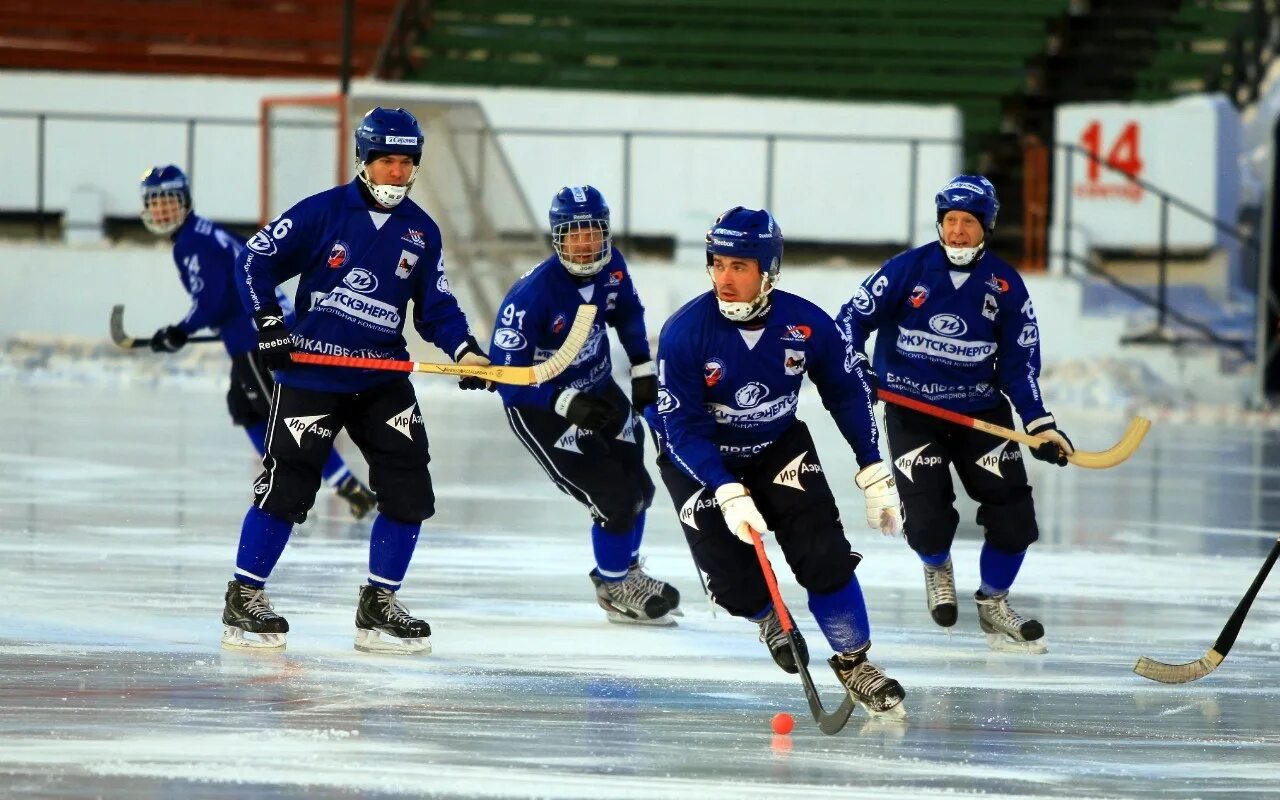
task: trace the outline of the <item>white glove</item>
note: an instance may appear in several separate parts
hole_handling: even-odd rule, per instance
[[[864,493],[867,526],[873,530],[878,529],[882,534],[890,536],[896,535],[901,529],[905,517],[892,472],[888,465],[882,460],[864,468],[855,475],[855,483]]]
[[[730,532],[747,544],[754,544],[748,528],[753,529],[762,534],[767,530],[767,525],[744,486],[739,483],[729,483],[716,488],[715,497]]]

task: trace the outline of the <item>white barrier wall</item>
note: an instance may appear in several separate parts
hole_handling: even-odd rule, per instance
[[[932,195],[959,170],[961,155],[957,144],[911,144],[911,140],[958,140],[962,117],[956,108],[730,97],[648,95],[355,82],[353,96],[478,101],[494,127],[510,131],[499,137],[536,219],[542,219],[553,194],[564,184],[593,183],[607,195],[619,230],[698,241],[716,214],[735,204],[763,206],[769,198],[789,238],[819,241],[907,243],[913,231],[932,222]],[[0,148],[10,155],[0,211],[30,211],[37,208],[41,170],[44,176],[43,208],[62,211],[73,191],[100,192],[107,216],[131,216],[137,212],[137,179],[148,165],[174,162],[193,172],[197,207],[206,215],[227,222],[254,222],[258,216],[259,167],[257,117],[262,96],[332,93],[332,82],[0,72]],[[289,136],[294,152],[313,152],[314,173],[327,177],[334,169],[333,137],[325,130]],[[787,136],[876,137],[878,142],[786,141]],[[37,158],[38,122],[25,114],[46,113],[44,162]],[[166,118],[160,121],[85,119],[86,114]],[[766,171],[769,135],[777,136],[772,172]],[[630,165],[630,186],[624,185],[624,162]],[[634,131],[628,149],[621,131]]]

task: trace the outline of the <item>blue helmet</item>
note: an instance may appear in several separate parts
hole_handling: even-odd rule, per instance
[[[190,212],[192,204],[189,182],[184,172],[175,165],[155,166],[143,174],[140,184],[140,191],[143,208],[141,214],[144,225],[152,232],[158,234],[168,234],[179,228]]]
[[[727,302],[718,300],[721,314],[734,321],[745,321],[757,316],[766,309],[768,295],[780,277],[784,243],[781,227],[768,211],[735,206],[719,216],[706,235],[706,266],[711,269],[715,255],[755,259],[764,277],[759,295],[751,302]]]
[[[562,265],[573,275],[583,277],[595,275],[611,260],[612,250],[609,208],[602,194],[591,185],[563,187],[553,198],[549,212],[549,217],[553,246]],[[590,231],[590,235],[570,238],[571,234]]]
[[[393,154],[411,156],[415,165],[420,163],[425,137],[415,116],[402,108],[387,109],[382,107],[375,107],[365,114],[355,132],[356,154],[360,164],[366,164],[380,155]]]
[[[955,177],[936,194],[935,201],[937,212],[937,229],[940,243],[946,252],[949,259],[955,266],[966,266],[980,258],[985,249],[986,239],[972,247],[952,247],[947,245],[944,238],[942,222],[947,212],[954,210],[967,212],[976,218],[983,227],[985,234],[989,235],[995,228],[1000,205],[993,184],[984,176],[963,174]]]

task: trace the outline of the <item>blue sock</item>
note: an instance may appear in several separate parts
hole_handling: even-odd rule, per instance
[[[830,645],[839,654],[858,649],[869,642],[870,626],[864,598],[856,575],[851,575],[849,582],[843,587],[831,593],[823,594],[809,592],[809,608]]]
[[[640,552],[644,534],[646,515],[646,511],[641,511],[637,516],[632,532],[630,565],[638,565]]]
[[[330,486],[335,487],[351,473],[335,447],[331,449],[327,460],[322,470],[323,479],[326,484]]]
[[[236,561],[236,569],[233,577],[240,582],[259,588],[264,586],[287,544],[293,524],[263,511],[255,506],[251,506],[243,522]]]
[[[988,596],[1008,591],[1017,576],[1025,555],[1025,550],[1014,555],[1000,550],[985,541],[980,555],[980,572],[981,580],[980,591]]]
[[[368,583],[397,592],[403,581],[416,546],[422,522],[405,522],[392,519],[380,513],[373,522],[371,534]]]
[[[265,421],[249,426],[245,426],[244,430],[257,452],[261,455],[265,454],[265,440],[267,429],[267,425]]]
[[[950,557],[950,553],[948,549],[939,554],[929,555],[918,554],[921,561],[930,566],[937,567],[942,567]]]
[[[631,557],[633,538],[631,532],[623,533],[613,533],[606,530],[598,523],[592,523],[592,541],[597,573],[608,582],[620,581],[626,577]]]

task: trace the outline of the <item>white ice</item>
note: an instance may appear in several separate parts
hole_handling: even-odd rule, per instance
[[[366,572],[368,522],[352,523],[341,503],[323,491],[311,521],[298,528],[271,581],[270,594],[293,628],[283,655],[243,654],[219,649],[220,609],[257,463],[247,441],[226,419],[220,380],[40,383],[0,370],[0,739],[0,797],[214,798],[567,797],[581,798],[848,797],[1280,797],[1280,575],[1263,591],[1225,664],[1199,682],[1177,686],[1150,683],[1129,671],[1140,654],[1179,663],[1203,656],[1256,572],[1280,528],[1280,439],[1275,430],[1171,423],[1156,425],[1134,460],[1107,472],[1031,465],[1041,531],[1013,593],[1014,606],[1045,623],[1050,651],[1039,658],[988,652],[968,601],[951,636],[932,625],[924,606],[920,564],[904,543],[864,529],[851,456],[813,395],[802,400],[856,549],[873,627],[873,658],[907,688],[906,724],[854,719],[841,735],[824,737],[809,717],[799,681],[774,667],[751,624],[708,609],[668,500],[660,488],[646,539],[647,570],[682,589],[686,615],[673,630],[610,625],[593,599],[586,513],[555,491],[507,430],[496,396],[457,392],[448,379],[417,382],[430,435],[439,514],[426,524],[402,599],[433,626],[433,655],[415,658],[361,654],[352,649],[354,599]],[[830,705],[840,695],[800,589],[785,575],[783,589],[814,652],[813,673]],[[979,533],[966,500],[954,558],[962,598],[976,588]],[[1071,417],[1067,430],[1080,447],[1099,450],[1116,440],[1125,420],[1112,414]],[[795,715],[795,733],[774,738],[768,721],[779,710]]]

